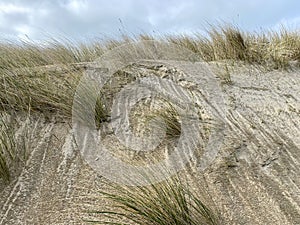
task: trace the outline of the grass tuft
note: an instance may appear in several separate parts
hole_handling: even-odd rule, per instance
[[[168,138],[178,138],[181,134],[181,125],[179,121],[179,115],[175,108],[170,103],[166,103],[164,107],[161,109],[156,111],[150,115],[147,116],[147,121],[153,121],[155,125],[158,129],[162,129],[165,128],[166,136]]]
[[[12,179],[14,177],[19,174],[20,170],[25,166],[30,154],[30,152],[32,149],[32,144],[37,134],[36,130],[40,122],[40,118],[36,119],[32,125],[29,112],[26,117],[27,118],[19,117],[17,118],[13,112],[9,114],[1,112],[0,115],[0,180],[4,181],[4,184],[8,184]],[[19,125],[19,119],[23,118],[22,121]]]
[[[17,148],[16,141],[14,133],[15,133],[13,127],[9,125],[8,126],[5,120],[4,122],[3,115],[1,112],[0,119],[0,179],[4,180],[6,183],[10,181],[10,177],[9,162],[11,162],[15,160],[17,156]]]
[[[155,38],[149,35],[141,35],[134,38],[124,35],[122,40],[97,41],[90,43],[76,43],[69,40],[57,40],[53,39],[46,43],[42,44],[23,42],[18,44],[14,43],[0,43],[0,110],[5,110],[9,109],[18,110],[26,110],[30,104],[33,111],[48,112],[62,115],[67,118],[71,118],[73,98],[77,85],[88,62],[92,62],[108,51],[125,43],[141,41],[155,40]],[[160,38],[161,42],[167,44],[172,43],[188,49],[196,54],[205,61],[241,62],[260,65],[269,70],[278,69],[288,69],[291,65],[299,67],[300,53],[300,39],[299,30],[291,31],[284,28],[276,32],[275,31],[256,33],[250,33],[242,31],[237,27],[229,25],[223,25],[221,26],[211,26],[206,35],[199,34],[194,37],[184,36],[167,36]],[[106,113],[103,103],[106,99],[101,99],[101,103],[97,103],[96,112],[96,121],[103,121]],[[225,76],[225,82],[230,83],[230,76]]]
[[[130,224],[153,225],[211,225],[220,224],[217,216],[213,213],[211,209],[202,202],[199,197],[190,191],[189,187],[183,184],[178,177],[173,177],[161,183],[152,185],[134,188],[125,187],[114,184],[109,184],[113,191],[111,192],[100,191],[102,196],[112,202],[113,206],[113,210],[97,211],[92,211],[93,214],[105,216],[106,220],[91,221],[89,222],[100,224]],[[120,223],[120,218],[123,218],[130,223]]]

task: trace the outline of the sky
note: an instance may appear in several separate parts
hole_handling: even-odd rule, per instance
[[[250,0],[246,1],[238,0],[118,0],[26,0],[0,0],[0,40],[9,40],[9,41],[29,39],[35,41],[42,41],[51,38],[67,38],[73,40],[87,40],[95,38],[119,38],[122,34],[133,35],[144,33],[155,35],[174,34],[172,35],[184,34],[191,35],[198,32],[203,33],[208,28],[208,24],[233,23],[243,30],[260,32],[262,30],[277,29],[282,25],[286,26],[290,29],[300,29],[300,0]]]

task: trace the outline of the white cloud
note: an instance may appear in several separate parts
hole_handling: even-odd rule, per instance
[[[207,23],[214,24],[219,21],[232,22],[247,30],[257,30],[261,27],[266,28],[271,28],[280,23],[289,24],[299,28],[299,16],[300,0],[290,0],[288,5],[285,0],[266,0],[264,1],[256,0],[245,2],[237,0],[170,0],[166,1],[158,0],[60,0],[42,0],[38,1],[32,0],[1,0],[0,7],[0,32],[1,36],[8,36],[13,39],[26,34],[33,39],[43,39],[45,34],[55,36],[60,35],[71,39],[82,38],[97,36],[116,36],[120,35],[120,29],[127,34],[134,34],[144,32],[151,33],[154,31],[159,34],[172,33],[181,33],[192,34],[206,28]]]
[[[2,3],[1,5],[0,3],[0,13],[4,13],[8,14],[15,13],[30,13],[31,11],[32,10],[28,7],[20,6],[13,4],[9,3],[9,4]]]
[[[79,14],[86,10],[87,10],[88,6],[87,8],[87,2],[84,0],[68,0],[67,2],[62,4],[62,7],[66,8],[68,10],[77,14]]]

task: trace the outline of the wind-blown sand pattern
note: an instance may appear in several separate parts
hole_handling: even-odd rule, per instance
[[[230,76],[230,82],[224,81],[225,67],[223,62],[209,64],[212,71],[219,76],[218,81],[222,88],[226,110],[224,117],[226,124],[224,140],[216,158],[203,172],[194,167],[200,167],[196,159],[192,163],[192,172],[212,200],[212,204],[221,215],[222,224],[258,224],[291,225],[300,224],[300,70],[296,69],[289,71],[273,71],[265,72],[253,66],[232,66]],[[30,127],[37,126],[32,130],[31,149],[26,163],[8,186],[0,182],[0,224],[86,224],[82,219],[91,217],[87,210],[98,210],[108,206],[108,203],[98,197],[97,190],[107,188],[101,183],[105,178],[96,173],[83,159],[74,140],[70,121],[58,119],[54,116],[49,118],[42,115],[32,114],[29,120]],[[181,73],[175,69],[172,74],[163,69],[164,62],[148,63],[143,61],[143,64],[127,69],[126,73],[142,74],[141,76],[153,75],[167,78],[174,77],[180,77]],[[103,141],[115,150],[115,154],[130,159],[131,153],[126,152],[119,143],[114,141],[114,135],[110,129],[109,122],[104,122],[101,128],[106,136]],[[177,62],[178,67],[189,67],[186,71],[198,70],[197,64]],[[20,127],[26,123],[26,117],[20,113],[15,118],[18,122],[15,126]],[[193,88],[192,84],[183,80],[178,79],[178,84],[186,88]],[[195,71],[199,76],[192,79],[205,80],[205,72]],[[126,81],[115,82],[116,90],[124,86]],[[166,153],[163,149],[161,153],[166,157]],[[180,175],[188,175],[187,171]],[[143,112],[138,112],[143,116]]]

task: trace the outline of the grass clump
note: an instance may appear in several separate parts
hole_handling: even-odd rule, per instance
[[[261,65],[270,70],[277,69],[284,69],[288,68],[291,62],[297,62],[299,67],[300,45],[300,30],[293,31],[289,31],[283,27],[282,27],[280,31],[271,31],[256,33],[243,32],[237,27],[230,25],[222,25],[220,26],[211,26],[207,32],[207,36],[196,34],[196,37],[188,37],[184,36],[176,37],[168,37],[167,40],[179,45],[183,46],[200,55],[202,59],[208,62],[215,61],[227,61],[244,62],[250,64],[256,64]]]
[[[67,68],[63,71],[59,68],[45,68],[33,69],[27,68],[9,71],[10,70],[3,70],[1,74],[0,93],[0,110],[3,111],[11,110],[16,111],[27,111],[29,105],[32,112],[40,112],[46,114],[53,114],[68,119],[72,117],[72,111],[74,96],[80,79],[83,72],[82,69],[77,69]],[[105,119],[107,115],[105,106],[101,99],[99,98],[96,103],[95,110],[95,119],[97,123]],[[85,87],[83,95],[80,102],[81,108],[86,108],[91,102],[91,98],[87,95],[94,90],[89,87]]]
[[[160,129],[164,129],[160,131],[162,131],[166,133],[166,137],[169,138],[178,138],[181,134],[181,124],[179,120],[180,118],[178,113],[176,110],[176,108],[169,103],[165,103],[163,107],[160,109],[155,111],[149,115],[147,115],[146,122],[148,123],[151,121],[153,125],[151,125],[156,127],[154,128]]]
[[[2,81],[0,85],[2,90],[0,93],[0,97],[2,110],[6,110],[11,109],[25,111],[27,110],[29,105],[33,111],[52,112],[59,110],[62,114],[66,115],[71,112],[73,90],[76,86],[76,79],[71,73],[65,76],[59,77],[58,74],[51,74],[50,72],[36,71],[25,69],[17,71],[3,71],[1,75]]]
[[[17,156],[17,149],[16,140],[14,134],[14,128],[6,124],[6,123],[3,119],[2,120],[3,116],[1,113],[0,126],[0,179],[4,180],[4,182],[9,182],[10,180],[9,161],[14,161]]]
[[[41,66],[54,65],[59,65],[84,62],[88,62],[92,61],[104,53],[104,47],[98,43],[86,44],[73,42],[70,40],[65,39],[59,40],[55,39],[51,39],[41,44],[30,42],[24,42],[24,41],[17,43],[6,42],[0,43],[0,69],[24,68],[24,67],[28,68]]]
[[[213,213],[211,209],[202,202],[199,197],[190,190],[189,187],[183,184],[178,177],[173,177],[161,183],[156,184],[152,184],[148,186],[138,187],[134,188],[124,187],[114,184],[110,184],[113,190],[110,193],[102,191],[99,193],[114,204],[113,209],[105,211],[94,211],[93,213],[104,216],[109,220],[95,221],[88,221],[90,222],[100,224],[130,224],[153,225],[213,225],[220,224],[217,216]],[[119,222],[121,218],[125,219],[128,223]]]
[[[199,59],[209,62],[216,61],[221,61],[226,64],[240,62],[251,64],[257,64],[269,70],[278,69],[286,69],[293,65],[300,66],[300,37],[299,30],[291,31],[284,28],[276,32],[272,31],[268,32],[252,33],[242,31],[237,27],[230,25],[211,26],[206,35],[197,34],[193,37],[187,36],[167,36],[156,38],[149,35],[142,35],[134,37],[125,36],[120,40],[96,41],[89,43],[77,43],[67,40],[58,41],[53,39],[46,43],[40,44],[31,42],[13,43],[0,43],[0,111],[8,110],[25,111],[29,104],[33,111],[38,111],[44,113],[55,113],[69,119],[72,115],[73,98],[80,78],[87,67],[87,63],[95,60],[106,52],[127,43],[141,41],[158,40],[167,47],[170,43],[177,44],[181,48],[186,48],[195,53]],[[107,114],[104,104],[105,99],[101,99],[96,102],[95,117],[97,125],[106,118]],[[222,79],[224,83],[231,84],[230,73],[226,70]],[[145,48],[150,48],[150,45],[145,45]],[[83,107],[87,103],[83,101]]]
[[[28,114],[19,116],[12,112],[1,112],[0,115],[0,180],[7,184],[12,180],[12,178],[17,176],[26,164],[30,156],[30,151],[32,150],[32,146],[37,135],[37,131],[40,121],[41,117],[33,117],[36,119],[32,120],[30,112]]]
[[[79,43],[64,39],[60,40],[52,39],[46,43],[40,44],[29,42],[14,43],[4,42],[0,43],[0,69],[6,69],[32,67],[51,65],[73,64],[85,62],[92,62],[106,52],[127,43],[141,41],[158,40],[165,44],[172,43],[182,46],[201,56],[202,59],[206,61],[233,60],[239,60],[251,63],[256,63],[267,66],[271,61],[280,68],[285,66],[284,64],[290,61],[300,60],[300,37],[299,30],[288,30],[283,27],[278,31],[262,31],[258,33],[253,33],[243,31],[236,26],[224,24],[222,25],[210,25],[205,35],[196,33],[193,37],[184,35],[178,36],[164,36],[157,38],[143,34],[135,37],[123,35],[121,40],[94,41],[89,43]]]

